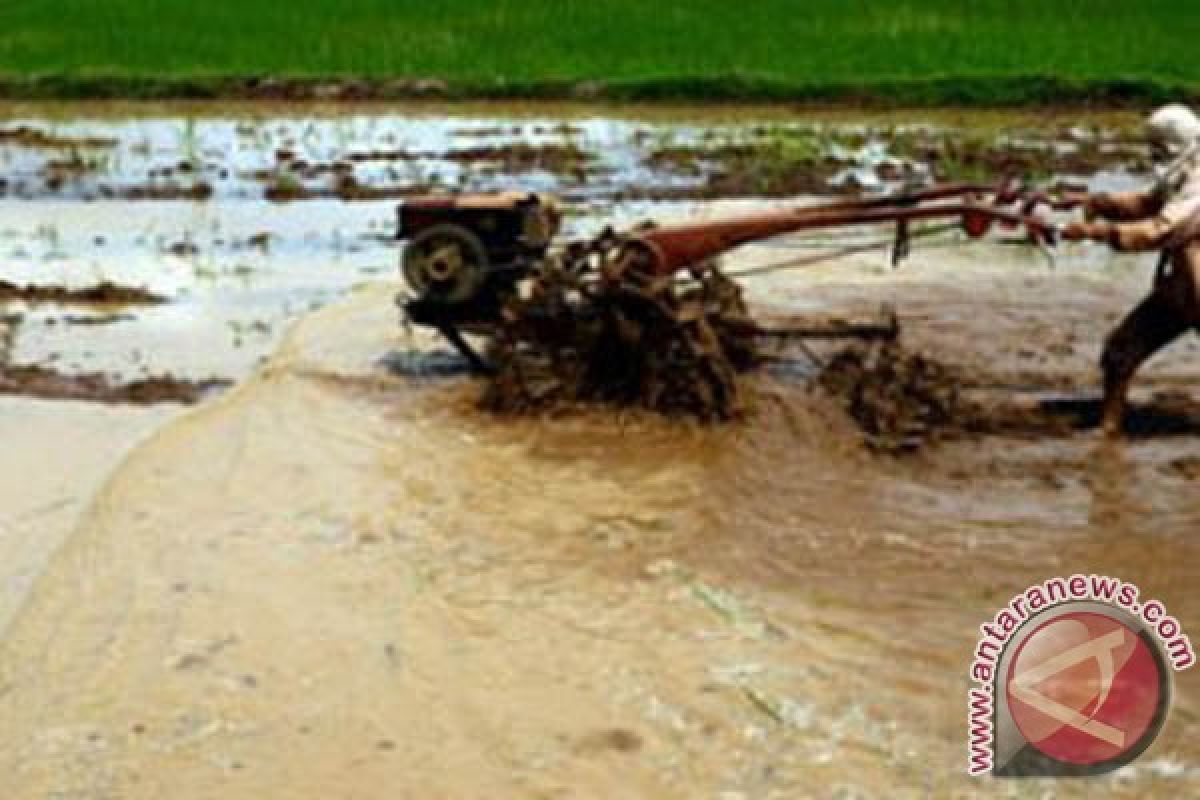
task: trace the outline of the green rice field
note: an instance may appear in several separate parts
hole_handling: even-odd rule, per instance
[[[14,0],[0,4],[0,75],[10,95],[220,95],[233,81],[259,75],[298,80],[436,78],[446,94],[481,97],[570,96],[585,82],[601,82],[590,90],[620,99],[794,99],[893,102],[1016,103],[1067,99],[1148,101],[1194,94],[1200,86],[1200,5],[1159,0],[935,0],[900,2],[852,0],[777,0],[662,2],[637,0],[299,0]]]

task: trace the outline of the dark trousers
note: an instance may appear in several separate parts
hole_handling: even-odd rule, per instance
[[[1194,246],[1165,253],[1156,274],[1154,289],[1118,326],[1108,337],[1102,358],[1105,383],[1106,406],[1115,413],[1123,410],[1124,398],[1134,374],[1149,358],[1189,330],[1200,329],[1200,304],[1197,300],[1194,261],[1200,257],[1200,248]]]

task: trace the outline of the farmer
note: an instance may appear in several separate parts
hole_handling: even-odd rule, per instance
[[[1105,242],[1118,251],[1162,251],[1151,292],[1108,337],[1102,357],[1104,384],[1103,429],[1108,436],[1121,435],[1127,395],[1134,374],[1145,361],[1185,332],[1200,328],[1200,133],[1200,119],[1186,107],[1171,104],[1151,114],[1145,126],[1158,177],[1156,184],[1147,191],[1088,195],[1082,199],[1087,221],[1070,223],[1062,230],[1062,238],[1073,241],[1090,240]]]

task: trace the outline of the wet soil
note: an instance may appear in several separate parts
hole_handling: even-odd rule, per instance
[[[116,306],[140,306],[161,304],[167,302],[167,298],[143,288],[123,286],[107,281],[89,287],[73,288],[58,286],[20,285],[0,278],[0,303],[20,302],[30,305],[74,305],[111,307]]]
[[[930,444],[938,438],[969,431],[968,409],[960,397],[960,384],[952,370],[925,356],[905,352],[899,344],[868,347],[851,347],[836,353],[822,369],[817,379],[819,385],[834,396],[860,428],[867,446],[874,450],[885,452],[907,452]]]
[[[374,243],[391,233],[392,206],[263,206],[259,179],[240,184],[239,174],[274,167],[281,146],[298,151],[310,120],[199,124],[193,136],[121,127],[120,186],[143,184],[146,170],[192,162],[214,188],[207,203],[61,202],[96,176],[83,172],[39,205],[8,199],[7,226],[28,217],[27,231],[4,235],[22,279],[96,260],[105,270],[181,301],[137,310],[138,326],[28,326],[16,349],[63,347],[36,337],[64,331],[87,352],[127,351],[134,372],[154,355],[176,365],[252,363],[277,340],[255,330],[260,317],[277,324],[365,280],[374,285],[303,320],[250,379],[159,430],[106,480],[44,492],[5,527],[29,524],[19,542],[64,545],[20,561],[0,551],[17,613],[0,642],[0,770],[13,797],[258,798],[275,796],[630,797],[1189,797],[1200,787],[1200,687],[1193,672],[1178,675],[1171,719],[1155,747],[1121,775],[1083,783],[982,784],[964,777],[966,675],[979,625],[1029,583],[1076,571],[1117,574],[1163,600],[1186,627],[1200,622],[1198,359],[1194,336],[1169,349],[1138,378],[1128,441],[1108,444],[1096,432],[1097,356],[1105,333],[1146,289],[1153,263],[1065,246],[1053,272],[1039,255],[987,241],[937,250],[925,242],[899,271],[881,253],[746,281],[755,315],[869,317],[886,301],[900,312],[904,349],[884,361],[842,361],[843,390],[815,388],[819,367],[793,351],[741,383],[745,414],[722,426],[591,406],[570,414],[487,415],[475,407],[481,388],[442,343],[396,325],[394,252]],[[46,457],[88,464],[109,440],[73,433],[106,427],[112,415],[168,410],[61,403],[63,425],[27,441],[6,409],[5,490],[19,498]],[[339,164],[345,152],[447,152],[463,145],[419,141],[451,127],[552,128],[552,122],[466,123],[434,109],[435,123],[315,125],[309,164]],[[727,213],[726,205],[611,206],[619,187],[707,180],[672,168],[646,175],[635,157],[574,201],[571,236],[611,224]],[[582,121],[587,148],[607,160],[649,124]],[[38,535],[64,495],[89,508],[73,535]],[[752,267],[794,255],[789,241],[745,248],[729,266]],[[524,188],[554,188],[539,171],[494,179]],[[197,335],[194,320],[213,318],[228,339]],[[35,175],[42,161],[16,157],[9,176]],[[855,161],[865,183],[878,167],[868,152]],[[386,188],[400,181],[382,172],[360,182]],[[820,363],[837,363],[838,349],[813,346]],[[273,317],[254,305],[265,296],[286,310]],[[474,163],[467,185],[489,185]],[[270,248],[247,243],[266,230]]]
[[[833,183],[835,177],[854,165],[854,159],[823,154],[819,145],[811,142],[798,153],[781,138],[749,143],[681,146],[669,146],[648,152],[645,162],[650,166],[684,175],[703,176],[703,183],[688,187],[648,187],[630,192],[631,196],[653,199],[734,197],[743,196],[773,197],[857,192],[861,187],[851,182],[838,186]]]
[[[866,447],[875,452],[893,455],[909,454],[950,441],[964,441],[996,436],[1035,439],[1067,438],[1099,428],[1102,411],[1100,398],[1085,396],[1095,392],[1095,380],[1043,381],[1042,390],[1015,392],[994,388],[996,380],[941,363],[931,355],[908,353],[899,344],[873,347],[854,347],[835,353],[817,376],[818,385],[836,399],[860,430]],[[1127,415],[1126,435],[1132,439],[1200,434],[1200,399],[1185,391],[1167,390],[1142,395],[1140,404]]]
[[[595,155],[572,143],[531,145],[523,141],[501,145],[485,145],[449,150],[441,153],[403,150],[372,150],[349,152],[342,159],[329,163],[312,163],[298,159],[292,151],[276,151],[277,164],[276,168],[250,173],[250,177],[264,184],[264,197],[271,202],[289,202],[322,198],[334,198],[346,201],[364,201],[402,198],[431,191],[436,185],[428,180],[389,185],[366,182],[355,173],[355,165],[389,164],[397,162],[415,163],[437,161],[509,176],[516,176],[535,171],[547,173],[568,180],[581,181],[596,173]]]
[[[22,318],[19,314],[0,314],[0,364],[8,363]]]
[[[213,194],[213,186],[204,182],[199,182],[189,185],[184,185],[172,183],[114,187],[108,186],[100,186],[97,191],[99,198],[116,198],[134,201],[152,200],[157,201],[170,201],[174,200],[201,201],[211,198]]]
[[[25,317],[13,314],[0,317],[0,395],[12,395],[49,400],[67,400],[111,404],[148,406],[158,404],[195,404],[230,386],[232,382],[222,379],[195,381],[177,378],[169,375],[152,376],[123,381],[102,373],[66,373],[41,365],[22,365],[12,363],[12,350]],[[122,290],[109,284],[71,296],[70,301],[92,306],[124,306],[137,303],[129,297],[140,297],[139,290]],[[62,319],[68,324],[88,326],[114,324],[129,315],[104,314],[97,316],[67,316]],[[40,294],[20,298],[27,303],[36,304],[44,302],[62,304],[67,301],[55,294],[50,300]]]
[[[594,156],[572,143],[532,145],[524,143],[517,143],[501,146],[481,146],[451,150],[444,155],[447,160],[460,163],[486,163],[495,165],[503,171],[516,174],[535,169],[564,174],[576,174],[585,169]]]
[[[1091,175],[1105,170],[1124,169],[1139,175],[1149,175],[1151,167],[1148,148],[1135,138],[1118,132],[1078,127],[1040,133],[1014,132],[1001,139],[968,135],[945,137],[931,131],[897,132],[892,138],[894,153],[931,165],[934,176],[940,179],[959,179],[990,175],[1016,175],[1043,180],[1055,175]]]
[[[66,136],[22,125],[0,129],[0,143],[35,149],[69,150],[80,149],[99,149],[116,147],[117,140],[111,138],[98,136]]]
[[[151,406],[103,405],[90,402],[46,401],[21,397],[0,396],[0,544],[0,559],[4,574],[0,587],[0,633],[5,632],[13,616],[23,604],[32,585],[86,512],[91,499],[134,446],[183,410],[182,406],[167,404]]]
[[[1197,618],[1194,478],[1181,476],[1200,455],[1196,437],[1155,439],[1112,452],[1088,431],[1041,442],[986,434],[898,459],[874,454],[855,439],[856,425],[831,396],[787,375],[761,374],[749,386],[750,415],[735,425],[699,426],[640,413],[494,418],[473,410],[476,387],[460,373],[427,369],[445,356],[437,340],[397,332],[388,288],[377,286],[305,320],[259,374],[219,402],[167,428],[125,462],[43,577],[0,645],[0,761],[17,793],[197,797],[253,798],[282,791],[387,798],[406,791],[445,796],[696,796],[1003,797],[1008,788],[967,778],[963,770],[967,671],[979,625],[1016,591],[1051,574],[1098,571],[1141,582],[1183,620]],[[803,289],[849,315],[885,287],[911,312],[904,335],[971,376],[999,381],[1021,360],[1006,350],[1042,311],[1035,300],[1047,290],[983,270],[970,274],[973,291],[959,297],[942,261],[872,286],[870,263],[806,281]],[[1028,784],[1029,790],[1062,798],[1188,796],[1200,783],[1195,676],[1178,675],[1171,721],[1151,753],[1119,776],[1078,783]],[[1105,285],[1057,308],[1056,325],[1095,325],[1097,313],[1121,300]],[[1181,364],[1178,353],[1147,376],[1146,387],[1161,391]],[[1047,371],[1070,375],[1087,361],[1057,354]],[[999,324],[1021,308],[1030,317]]]
[[[0,195],[27,199],[46,195],[87,199],[202,200],[231,195],[284,200],[393,198],[433,188],[476,190],[526,184],[533,190],[558,189],[594,197],[659,200],[839,194],[923,184],[935,179],[992,179],[1009,172],[1037,180],[1052,175],[1083,175],[1101,171],[1144,174],[1147,152],[1129,133],[1130,117],[1098,115],[1070,125],[1054,114],[997,116],[981,131],[977,120],[930,113],[854,117],[835,113],[804,115],[709,111],[712,118],[671,123],[668,111],[641,121],[587,117],[570,122],[534,117],[498,124],[484,116],[475,126],[458,119],[407,119],[393,127],[381,111],[350,117],[361,130],[350,133],[329,122],[327,110],[286,123],[214,120],[163,131],[124,125],[108,130],[29,123],[10,124],[0,145],[13,151],[12,166],[0,183]]]
[[[991,136],[921,127],[871,131],[819,131],[809,127],[754,127],[735,140],[715,134],[685,145],[647,141],[646,164],[667,173],[700,178],[701,182],[685,187],[645,187],[633,190],[629,196],[655,198],[822,195],[857,192],[880,185],[919,185],[931,180],[994,180],[999,176],[1014,176],[1033,181],[1046,181],[1060,175],[1090,175],[1104,171],[1124,170],[1141,176],[1150,174],[1149,154],[1145,145],[1119,131],[1081,127],[1050,130],[1014,130]],[[888,142],[885,149],[878,149],[879,142]]]
[[[203,381],[191,381],[168,376],[153,376],[125,382],[115,381],[109,376],[97,373],[67,374],[39,365],[22,365],[0,364],[0,394],[15,395],[45,399],[86,401],[109,404],[151,405],[160,403],[195,404],[230,386],[230,381],[219,379]]]
[[[751,367],[757,358],[753,326],[738,285],[714,268],[695,270],[692,286],[652,285],[634,278],[596,283],[588,265],[593,257],[610,252],[613,243],[606,242],[545,263],[522,296],[504,304],[504,325],[492,339],[487,358],[492,370],[480,403],[483,408],[500,413],[561,412],[580,405],[597,404],[619,409],[636,408],[672,416],[687,416],[706,421],[730,420],[742,411],[737,373]]]
[[[264,198],[271,202],[278,203],[325,198],[330,198],[345,201],[373,201],[399,199],[429,192],[433,187],[427,184],[395,186],[373,186],[360,184],[352,175],[344,175],[333,181],[332,185],[318,186],[296,183],[290,180],[278,180],[264,188]]]
[[[275,104],[308,103],[353,105],[433,102],[445,107],[483,104],[530,107],[578,104],[635,104],[647,109],[681,107],[710,109],[752,104],[813,111],[848,110],[854,113],[901,108],[959,105],[988,109],[999,107],[1092,111],[1098,107],[1142,109],[1192,95],[1190,84],[1129,79],[1066,81],[1037,77],[960,76],[932,81],[879,81],[870,86],[849,83],[780,85],[773,80],[651,78],[643,81],[561,80],[465,82],[435,78],[302,77],[284,76],[169,77],[142,75],[131,78],[78,74],[70,76],[54,75],[0,79],[0,97],[17,101],[90,101],[195,102]]]

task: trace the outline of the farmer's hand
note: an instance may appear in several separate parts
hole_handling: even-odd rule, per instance
[[[1060,201],[1053,206],[1055,210],[1066,211],[1077,209],[1081,209],[1085,220],[1091,222],[1104,217],[1105,209],[1112,204],[1105,194],[1095,194],[1084,191],[1071,191],[1062,193]]]
[[[1094,199],[1096,196],[1086,191],[1068,190],[1063,190],[1053,197],[1050,206],[1057,211],[1070,211],[1082,208],[1087,220],[1091,221],[1094,217],[1093,208]]]
[[[1120,215],[1122,205],[1117,196],[1110,193],[1096,193],[1087,195],[1081,205],[1084,217],[1087,222],[1109,219],[1115,215]]]
[[[1079,241],[1090,240],[1106,242],[1111,239],[1112,227],[1109,223],[1101,222],[1072,222],[1063,227],[1060,233],[1062,239],[1066,241]]]

